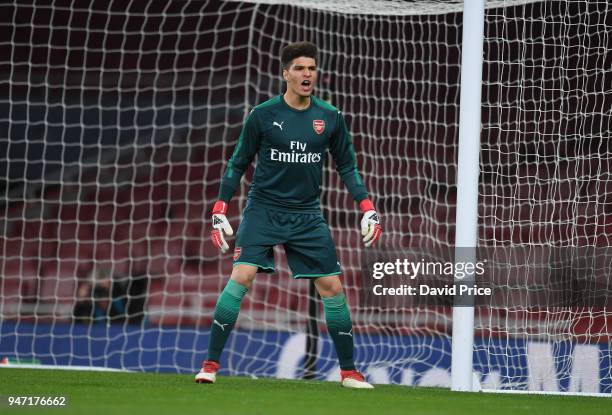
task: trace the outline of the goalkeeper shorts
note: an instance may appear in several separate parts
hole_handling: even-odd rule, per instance
[[[301,213],[276,210],[261,206],[255,206],[249,203],[244,211],[242,220],[237,232],[233,265],[242,264],[257,266],[259,272],[275,273],[274,245],[283,245],[285,250],[288,263],[294,278],[314,278],[341,274],[341,268],[337,258],[336,249],[328,225],[320,212]]]

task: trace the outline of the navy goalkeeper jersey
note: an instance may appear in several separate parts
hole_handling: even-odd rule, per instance
[[[286,210],[298,210],[303,211],[320,210],[320,197],[322,178],[322,169],[325,164],[328,150],[335,162],[336,169],[354,199],[358,202],[368,197],[366,189],[357,170],[356,158],[351,138],[343,116],[339,110],[318,98],[311,96],[311,104],[307,109],[299,110],[290,107],[281,95],[264,102],[253,109],[245,122],[237,144],[222,179],[218,199],[228,202],[236,191],[242,176],[255,156],[258,157],[253,181],[248,197],[251,203]]]

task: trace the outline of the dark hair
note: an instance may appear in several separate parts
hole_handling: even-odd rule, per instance
[[[303,41],[305,42],[298,42],[292,43],[284,47],[281,51],[281,63],[283,69],[288,69],[291,63],[295,58],[302,57],[306,57],[313,58],[316,62],[317,56],[317,47],[314,43]]]

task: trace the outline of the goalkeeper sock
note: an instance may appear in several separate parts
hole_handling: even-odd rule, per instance
[[[330,297],[322,297],[328,332],[331,336],[334,343],[341,370],[355,370],[353,358],[353,342],[352,323],[348,306],[343,293]]]
[[[223,350],[226,342],[237,320],[242,300],[247,291],[246,287],[230,279],[218,299],[215,309],[213,322],[210,332],[208,355],[207,359],[219,362]]]

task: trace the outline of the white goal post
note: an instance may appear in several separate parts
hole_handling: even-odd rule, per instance
[[[278,51],[290,41],[309,40],[319,45],[320,78],[316,93],[342,110],[349,124],[365,184],[383,219],[382,247],[388,255],[436,255],[462,247],[489,255],[488,283],[502,288],[501,295],[472,307],[413,303],[409,298],[373,295],[373,281],[358,231],[359,211],[330,163],[325,168],[321,204],[336,243],[354,326],[357,364],[373,383],[532,392],[612,393],[612,317],[601,277],[609,271],[612,224],[610,52],[612,13],[606,0],[529,1],[525,0],[468,1],[467,6],[482,10],[483,22],[465,23],[463,1],[428,0],[254,1],[201,0],[56,2],[25,1],[0,4],[0,115],[0,337],[0,362],[192,373],[205,356],[213,306],[231,271],[231,256],[221,256],[210,241],[210,215],[222,173],[236,143],[244,117],[253,106],[283,91]],[[293,279],[279,247],[276,274],[259,276],[246,298],[236,328],[223,355],[223,374],[293,378],[302,377],[308,312],[308,283]],[[337,379],[339,370],[320,312],[317,379]],[[228,217],[236,230],[252,175],[251,168],[231,204]],[[465,140],[480,143],[472,150],[468,178],[461,182]],[[455,349],[458,338],[467,339],[461,353]],[[482,29],[482,40],[469,33]],[[462,193],[464,183],[476,193]]]
[[[482,82],[483,41],[485,0],[465,2],[463,14],[460,108],[457,173],[457,196],[455,245],[458,249],[455,256],[455,261],[476,262],[476,247],[478,243],[478,192],[481,119],[480,114]],[[470,305],[453,307],[452,345],[451,356],[451,374],[452,378],[451,389],[457,391],[472,391],[474,387],[473,383],[474,308]],[[467,279],[474,280],[475,275],[470,275]],[[460,282],[462,278],[458,277],[456,281]]]

